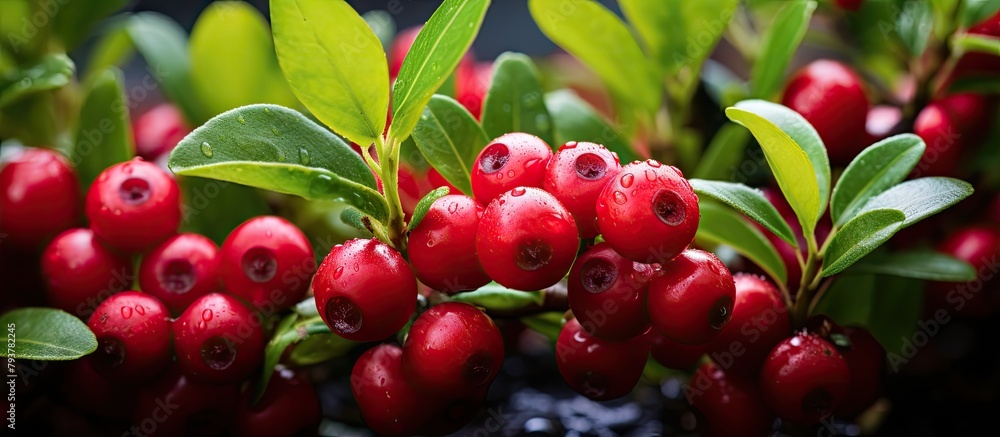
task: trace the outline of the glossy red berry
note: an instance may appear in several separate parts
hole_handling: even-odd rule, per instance
[[[25,151],[0,169],[0,234],[5,234],[10,242],[26,246],[34,246],[73,226],[77,222],[79,215],[79,185],[75,172],[66,159],[55,151],[31,148]]]
[[[451,293],[464,290],[474,290],[490,282],[490,278],[483,269],[476,254],[475,238],[484,208],[473,199],[463,195],[448,195],[434,201],[423,220],[410,233],[408,241],[408,250],[409,260],[418,279],[426,285],[436,290]]]
[[[367,351],[359,357],[353,368],[351,376],[351,389],[366,424],[379,435],[400,436],[412,435],[427,422],[428,416],[436,412],[436,400],[417,391],[409,385],[403,371],[402,358],[403,352],[397,345],[381,344]]]
[[[645,333],[650,328],[648,312],[646,308],[646,296],[650,280],[657,272],[658,266],[638,263],[621,257],[607,243],[600,243],[590,249],[576,260],[568,278],[568,296],[569,304],[577,320],[589,334],[611,341],[622,341]]]
[[[467,303],[449,302],[434,306],[415,320],[403,346],[403,370],[408,382],[415,388],[426,393],[454,397],[467,396],[485,389],[498,374],[504,358],[504,346],[501,334],[493,321],[483,311]]]
[[[311,245],[301,230],[283,218],[275,216],[260,216],[248,220],[232,231],[222,245],[220,272],[222,282],[228,292],[247,301],[256,308],[279,310],[291,307],[301,301],[309,287],[309,279],[316,269],[315,259]]]
[[[543,187],[555,197],[568,209],[575,219],[582,238],[595,238],[598,234],[596,205],[598,197],[607,181],[617,176],[621,169],[618,156],[599,144],[584,142],[569,142],[562,146],[547,166]]]
[[[991,106],[987,98],[980,94],[968,92],[952,94],[942,98],[939,102],[954,117],[961,135],[966,138],[964,144],[973,144],[985,135],[990,125]]]
[[[788,84],[783,97],[782,104],[798,112],[814,127],[824,143],[831,161],[836,164],[848,164],[865,146],[865,129],[869,103],[859,77],[850,67],[832,60],[817,60],[807,65],[796,73]]]
[[[699,435],[706,437],[720,436],[725,437],[761,437],[770,435],[775,415],[764,406],[754,379],[746,379],[726,372],[713,363],[705,363],[696,371],[689,382],[686,392],[688,399],[696,413]]]
[[[547,164],[553,156],[550,146],[538,137],[525,133],[508,133],[495,139],[480,152],[473,166],[471,184],[475,199],[482,204],[487,205],[495,198],[516,187],[542,187]]]
[[[506,287],[521,290],[538,290],[555,284],[570,270],[579,246],[579,237],[576,225],[571,215],[551,194],[536,188],[517,187],[493,200],[483,214],[476,237],[476,251],[481,264],[488,275],[495,281]]]
[[[706,345],[687,345],[676,342],[664,337],[651,329],[646,335],[651,347],[650,351],[653,359],[665,367],[680,370],[687,370],[695,367],[706,352]]]
[[[855,417],[870,407],[879,397],[881,393],[881,383],[886,355],[885,351],[877,340],[865,329],[854,327],[844,327],[840,329],[850,343],[848,347],[839,349],[849,367],[851,376],[850,388],[846,397],[839,407],[835,411],[835,415],[842,417]]]
[[[364,239],[353,239],[333,248],[320,266],[314,279],[313,287],[318,312],[336,334],[353,341],[377,341],[394,334],[406,324],[416,307],[417,283],[405,260],[399,253],[387,245],[376,240]]]
[[[319,401],[315,390],[308,379],[290,370],[285,369],[274,372],[269,381],[267,388],[258,402],[253,403],[253,390],[246,390],[241,396],[234,420],[236,435],[248,437],[290,437],[298,435],[315,435],[322,417]]]
[[[760,388],[765,404],[783,419],[798,424],[807,425],[816,423],[830,415],[845,399],[850,385],[851,377],[849,368],[842,356],[832,344],[814,334],[799,333],[779,343],[771,352],[763,364],[760,375]]]
[[[160,157],[170,152],[191,130],[179,109],[168,102],[155,106],[136,118],[133,124],[133,134],[135,142],[136,154],[146,160],[155,162]]]
[[[867,115],[866,122],[866,130],[868,137],[865,143],[866,147],[877,142],[896,134],[902,133],[903,112],[901,108],[895,106],[885,105],[878,105],[871,108]]]
[[[427,173],[427,180],[433,190],[440,187],[447,187],[450,189],[450,193],[455,194],[461,193],[461,191],[448,181],[434,168],[430,168]]]
[[[239,386],[235,384],[209,384],[184,375],[176,365],[153,384],[144,388],[140,394],[133,413],[132,426],[133,434],[141,434],[151,436],[202,435],[223,435],[231,429],[231,419],[234,412]]]
[[[710,355],[716,363],[728,373],[736,373],[744,376],[756,374],[774,346],[790,335],[790,319],[788,310],[778,290],[766,279],[760,276],[744,274],[736,274],[734,280],[736,293],[730,321],[710,343]]]
[[[178,362],[186,375],[213,383],[227,383],[238,382],[254,373],[263,358],[264,334],[261,317],[231,296],[219,293],[212,293],[196,299],[174,322],[174,331]]]
[[[611,342],[592,336],[586,332],[576,319],[570,319],[562,328],[555,347],[558,369],[569,386],[579,393],[593,400],[603,401],[618,398],[626,395],[634,388],[642,374],[648,354],[648,343],[642,337],[624,342]]]
[[[840,7],[847,10],[854,11],[858,11],[865,0],[835,0],[835,3]]]
[[[477,119],[481,119],[482,108],[485,98],[491,84],[493,66],[492,62],[474,63],[469,56],[466,56],[456,70],[455,79],[455,99],[469,110],[471,114]]]
[[[647,301],[652,327],[665,337],[678,342],[691,345],[705,344],[715,338],[729,322],[732,315],[736,293],[734,281],[727,267],[714,254],[694,249],[687,249],[672,261],[663,265],[661,274],[653,279],[649,286]]]
[[[675,167],[663,165],[653,159],[642,162],[637,162],[624,166],[618,176],[610,180],[603,188],[598,198],[597,208],[598,226],[605,240],[621,255],[634,261],[649,263],[670,261],[693,241],[700,217],[698,199],[689,183]]]
[[[156,375],[168,367],[172,360],[172,336],[169,311],[161,302],[151,295],[135,291],[127,291],[113,295],[99,305],[89,319],[88,326],[98,340],[98,349],[89,358],[94,368],[110,379],[118,381],[141,381]]]
[[[213,241],[201,235],[189,233],[183,233],[170,238],[159,245],[143,257],[139,275],[139,282],[143,291],[157,297],[174,314],[180,314],[197,298],[212,292],[218,291],[220,287],[219,273],[220,261],[219,249]]]
[[[938,246],[937,251],[970,263],[976,270],[977,278],[966,283],[944,282],[929,282],[926,294],[926,305],[931,308],[942,309],[969,317],[982,317],[995,313],[1000,306],[1000,296],[990,288],[990,284],[996,283],[990,270],[996,268],[996,260],[1000,252],[1000,229],[984,226],[971,226],[959,230],[948,237]]]
[[[913,171],[914,175],[918,177],[939,176],[950,176],[956,174],[962,147],[962,136],[957,123],[952,114],[940,103],[932,103],[920,111],[914,123],[914,133],[922,138],[927,145],[924,154]]]
[[[175,233],[181,219],[180,190],[175,180],[154,164],[136,158],[110,167],[100,174],[89,190],[86,201],[86,215],[94,232],[101,240],[118,249],[128,252],[138,252],[148,249]]]
[[[82,318],[87,318],[102,301],[115,293],[129,288],[134,280],[132,263],[128,258],[113,252],[98,241],[90,229],[71,229],[57,236],[47,247],[43,253],[41,262],[43,275],[45,279],[48,302],[54,306]]]

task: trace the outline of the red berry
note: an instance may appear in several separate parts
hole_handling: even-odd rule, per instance
[[[207,384],[184,375],[176,366],[152,385],[143,389],[136,404],[132,421],[134,434],[153,436],[202,435],[221,435],[231,429],[230,421],[234,411],[239,387],[235,384]]]
[[[274,372],[262,397],[256,404],[252,404],[253,390],[246,390],[240,400],[235,417],[235,435],[250,437],[276,437],[302,435],[315,435],[322,417],[319,400],[313,387],[308,379],[289,370],[282,370]]]
[[[415,388],[426,393],[449,396],[453,398],[471,395],[488,387],[500,370],[504,356],[504,346],[502,337],[493,320],[476,307],[465,303],[449,302],[434,306],[415,320],[403,346],[403,370],[408,382]]]
[[[174,322],[175,343],[178,361],[186,375],[214,383],[228,383],[237,382],[253,374],[263,357],[264,343],[264,332],[260,315],[253,313],[245,306],[233,297],[219,293],[212,293],[196,299]]]
[[[556,344],[557,366],[567,384],[577,392],[593,400],[603,401],[618,398],[626,395],[635,387],[644,369],[648,353],[648,344],[642,337],[623,342],[610,342],[587,334],[576,319],[570,319],[562,328]]]
[[[991,203],[989,214],[990,214],[989,219],[995,227],[996,226],[1000,225],[1000,192],[994,196],[994,197]]]
[[[493,66],[492,62],[476,63],[467,55],[462,61],[456,70],[455,79],[455,94],[456,100],[466,107],[475,118],[479,119],[481,116],[482,106],[491,83]]]
[[[57,236],[48,246],[42,254],[42,271],[46,281],[48,301],[54,306],[82,318],[87,318],[102,301],[115,293],[130,287],[134,279],[132,264],[130,260],[111,251],[99,242],[90,229],[71,229]]]
[[[901,108],[888,105],[878,105],[871,108],[867,115],[866,122],[866,132],[868,135],[866,142],[866,146],[882,140],[890,136],[901,133],[901,124],[903,120],[903,113]]]
[[[630,164],[623,167],[618,177],[611,179],[604,187],[598,198],[597,208],[598,226],[605,240],[621,255],[634,261],[649,263],[670,261],[693,241],[700,217],[698,199],[688,182],[675,167],[662,165],[654,159]]]
[[[978,141],[986,134],[990,124],[990,105],[986,97],[975,93],[958,93],[949,95],[938,101],[952,116],[958,126],[959,134],[966,138],[962,140],[964,144],[972,144]]]
[[[379,435],[398,436],[412,435],[427,422],[429,415],[436,411],[436,400],[413,389],[408,383],[403,372],[402,358],[403,352],[397,345],[381,344],[367,351],[359,357],[353,368],[351,376],[351,389],[367,425]]]
[[[491,278],[505,287],[521,290],[538,290],[555,284],[570,270],[579,246],[579,238],[576,225],[570,213],[550,194],[540,189],[534,188],[517,187],[493,200],[483,214],[476,237],[476,251],[481,264]]]
[[[291,307],[303,299],[309,287],[310,278],[316,269],[315,259],[311,245],[303,233],[294,225],[283,218],[275,216],[260,216],[248,220],[232,231],[221,246],[220,278],[228,292],[245,300],[258,309],[268,308],[269,312]]]
[[[179,314],[197,298],[219,290],[219,272],[220,262],[219,249],[213,241],[201,235],[186,233],[169,238],[143,257],[139,275],[139,282],[143,291],[157,297],[174,314]]]
[[[736,295],[730,322],[710,343],[710,356],[728,373],[737,373],[741,375],[752,375],[756,373],[774,346],[790,334],[790,320],[787,308],[779,292],[768,280],[756,275],[738,274],[734,276]]]
[[[806,425],[816,423],[830,415],[845,399],[850,385],[851,375],[847,363],[833,345],[814,334],[800,333],[779,343],[771,352],[765,361],[760,374],[760,385],[761,393],[766,405],[783,419],[795,423]]]
[[[770,435],[775,416],[763,405],[759,391],[753,379],[747,380],[723,371],[715,363],[706,363],[701,366],[692,377],[687,388],[688,399],[696,413],[699,435],[706,437],[720,436],[731,437],[753,437]]]
[[[153,296],[136,291],[127,291],[113,295],[99,305],[89,319],[88,326],[98,340],[98,349],[89,357],[95,369],[110,379],[118,381],[138,381],[148,379],[166,369],[172,361],[171,333],[170,315],[166,307]]]
[[[864,0],[835,0],[835,3],[840,7],[847,10],[854,11],[859,10]]]
[[[60,232],[71,227],[77,222],[79,215],[79,184],[75,172],[66,159],[54,151],[43,149],[27,149],[22,154],[6,164],[0,170],[0,234],[6,234],[11,243],[28,246],[36,246]]]
[[[996,37],[1000,37],[1000,12],[997,13],[971,27],[968,31],[970,33]]]
[[[652,327],[662,335],[672,340],[685,344],[693,345],[704,344],[712,340],[729,322],[732,314],[736,293],[734,281],[727,267],[713,254],[695,249],[687,249],[672,261],[663,265],[661,274],[653,279],[649,286],[647,301]]]
[[[869,103],[859,77],[851,68],[839,62],[828,60],[817,60],[807,65],[796,73],[790,81],[785,91],[782,104],[800,113],[816,130],[825,145],[831,161],[836,164],[848,164],[865,146],[865,129]]]
[[[993,227],[973,226],[958,230],[939,245],[937,251],[970,263],[977,271],[977,279],[965,283],[943,282],[929,282],[926,294],[928,307],[956,312],[966,317],[983,317],[994,313],[1000,306],[1000,296],[988,286],[996,281],[990,281],[994,275],[985,276],[996,268],[996,260],[1000,252],[1000,230]]]
[[[962,136],[954,116],[940,103],[932,103],[920,111],[914,123],[914,133],[922,138],[927,145],[924,154],[912,173],[917,177],[936,176],[950,176],[956,174],[962,147]]]
[[[542,187],[547,164],[552,157],[552,152],[548,144],[536,136],[524,133],[509,133],[495,139],[480,152],[474,164],[471,179],[471,183],[475,199],[486,206],[491,200],[516,187]]]
[[[621,341],[641,335],[650,328],[649,317],[646,308],[646,297],[649,283],[658,268],[652,265],[638,263],[621,257],[607,243],[600,243],[579,257],[573,266],[568,278],[568,296],[569,304],[577,320],[589,334],[611,341]]]
[[[408,250],[409,260],[418,279],[426,285],[436,290],[450,293],[465,290],[474,290],[490,282],[476,255],[475,237],[484,208],[473,199],[463,195],[448,195],[434,201],[423,220],[410,233],[408,241]]]
[[[544,183],[544,189],[552,194],[573,214],[582,238],[593,238],[598,235],[596,205],[599,194],[607,181],[617,176],[621,169],[618,156],[599,144],[584,142],[569,142],[562,146],[547,166]]]
[[[842,331],[847,337],[850,343],[849,348],[841,349],[842,355],[849,367],[851,376],[850,389],[844,401],[836,410],[835,415],[842,417],[855,417],[863,412],[878,399],[881,391],[881,381],[886,353],[878,341],[865,329],[852,327],[843,327]]]
[[[174,106],[168,103],[164,103],[155,106],[136,118],[133,124],[133,133],[137,155],[149,161],[155,161],[162,156],[170,152],[191,130],[181,112]]]
[[[650,330],[647,334],[647,338],[651,345],[651,354],[652,358],[665,367],[680,370],[687,370],[692,368],[699,363],[700,359],[706,353],[706,349],[705,345],[687,345],[675,342],[659,334],[654,330]]]
[[[429,168],[427,175],[427,180],[433,190],[440,187],[447,187],[451,190],[449,192],[453,194],[459,194],[462,192],[444,178],[435,168]]]
[[[314,279],[313,287],[318,312],[335,333],[347,339],[355,341],[377,341],[394,334],[406,324],[416,307],[417,283],[405,260],[396,250],[376,240],[354,239],[333,248],[320,266]]]
[[[154,164],[136,158],[110,167],[100,174],[89,190],[86,200],[86,214],[95,233],[101,240],[118,249],[129,252],[139,252],[151,247],[175,233],[181,219],[180,190],[175,180]]]

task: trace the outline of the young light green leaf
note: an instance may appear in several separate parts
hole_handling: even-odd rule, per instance
[[[761,50],[751,72],[751,92],[753,96],[761,98],[770,98],[779,91],[783,83],[785,70],[807,31],[811,17],[817,5],[814,1],[795,0],[787,3],[777,14],[772,24],[763,35],[761,43]]]
[[[965,52],[972,52],[989,54],[996,56],[1000,56],[1000,38],[969,34],[965,34],[957,37],[952,40],[953,49]]]
[[[13,71],[7,72],[0,77],[0,108],[15,102],[23,97],[37,92],[59,88],[69,84],[75,70],[75,64],[65,54],[52,54],[44,57],[37,63],[33,65],[19,68]]]
[[[333,333],[321,334],[311,335],[294,346],[288,360],[299,366],[308,366],[325,362],[345,354],[358,344]]]
[[[451,188],[444,186],[433,190],[423,197],[416,205],[411,219],[408,225],[408,230],[412,231],[417,228],[428,212],[433,203],[438,199],[449,194]]]
[[[903,212],[906,218],[902,226],[904,228],[951,206],[972,194],[974,190],[969,183],[956,179],[941,177],[927,177],[903,182],[870,199],[862,209],[861,213],[877,209],[888,208],[897,209]]]
[[[57,4],[53,2],[41,3],[41,11],[46,13],[47,18],[52,18],[53,28],[67,52],[83,42],[90,33],[90,29],[93,25],[127,4],[128,0],[103,0],[105,1],[93,2],[61,1]]]
[[[489,138],[495,138],[510,132],[525,132],[537,136],[551,146],[559,147],[553,143],[553,125],[544,101],[544,92],[539,74],[530,58],[524,54],[507,52],[503,54],[495,61],[491,85],[484,101],[481,120],[483,128]]]
[[[659,109],[663,92],[663,85],[653,72],[641,48],[624,22],[604,6],[595,1],[529,0],[528,4],[531,14],[539,28],[554,42],[596,73],[611,91],[635,106],[651,113]]]
[[[6,313],[0,316],[0,322],[15,338],[8,337],[8,341],[13,341],[13,358],[20,360],[44,360],[61,361],[78,359],[95,351],[98,345],[95,336],[80,319],[60,310],[49,308],[21,308]]]
[[[274,43],[281,68],[296,97],[322,122],[351,141],[364,146],[372,144],[384,131],[389,101],[388,80],[388,68],[381,44],[369,26],[345,0],[270,0],[270,10]]]
[[[794,247],[799,245],[793,232],[777,210],[764,196],[759,190],[737,183],[691,179],[690,183],[696,193],[700,196],[706,196],[725,203],[761,225]]]
[[[782,284],[786,283],[787,275],[785,265],[773,246],[761,232],[746,221],[735,211],[719,204],[708,202],[700,203],[701,216],[695,240],[719,244],[726,244],[759,266],[777,282]]]
[[[739,4],[738,0],[712,0],[653,2],[646,0],[619,0],[619,4],[628,21],[634,26],[652,54],[666,73],[673,75],[685,68],[698,69],[704,60],[712,51],[727,27]],[[690,44],[691,40],[696,40],[698,44]]]
[[[218,179],[312,199],[328,199],[339,198],[381,222],[389,215],[386,201],[377,191],[374,177],[361,158],[342,140],[296,111],[275,105],[260,104],[242,107],[220,114],[188,135],[171,154],[168,166],[177,174]]]
[[[207,112],[192,92],[193,86],[191,78],[187,35],[185,29],[171,18],[155,12],[141,12],[131,16],[127,24],[128,32],[136,49],[146,61],[153,76],[162,87],[169,100],[177,105],[189,123],[194,126],[201,124],[213,115]]]
[[[749,133],[744,127],[731,122],[723,125],[711,140],[692,175],[694,178],[714,180],[728,180],[733,174],[744,158],[744,153],[749,137]]]
[[[177,180],[182,192],[182,210],[184,217],[181,226],[181,231],[201,234],[221,245],[234,229],[250,218],[269,214],[271,209],[259,191],[255,188],[225,181],[198,177],[188,177],[178,176]]]
[[[863,258],[850,268],[844,274],[880,274],[926,280],[960,282],[970,281],[976,279],[976,270],[968,263],[948,255],[927,250],[920,251],[889,253],[874,253]]]
[[[121,71],[113,67],[106,70],[89,86],[81,108],[74,144],[70,157],[82,186],[85,190],[101,172],[111,165],[131,159],[134,154],[134,147],[128,108],[124,86],[124,77]]]
[[[410,135],[434,93],[442,86],[455,69],[477,35],[491,0],[445,0],[426,23],[416,38],[402,65],[393,88],[392,100],[393,104],[393,121],[390,127],[389,136],[401,140]]]
[[[929,38],[934,26],[930,1],[926,0],[920,1],[912,1],[903,3],[903,9],[899,12],[896,22],[896,29],[904,45],[909,51],[911,55],[918,57],[923,53],[929,41]]]
[[[870,210],[860,214],[848,222],[835,234],[826,251],[823,263],[822,276],[827,277],[841,272],[884,243],[901,228],[906,217],[903,212],[895,209],[884,208]]]
[[[535,291],[529,292],[509,289],[496,283],[490,283],[474,291],[459,293],[450,298],[454,301],[467,303],[485,308],[489,310],[502,311],[506,311],[524,308],[524,307],[541,306],[544,302],[544,292],[540,291]]]
[[[467,195],[472,195],[470,178],[472,167],[481,149],[490,141],[476,120],[461,104],[446,96],[435,95],[428,103],[411,135],[415,143],[429,163],[450,183]]]
[[[355,208],[351,207],[347,207],[341,211],[340,217],[343,222],[353,227],[359,231],[371,234],[371,231],[367,229],[364,223],[364,219],[365,215]]]
[[[556,148],[570,141],[582,141],[598,143],[603,145],[611,151],[617,153],[622,163],[628,163],[640,159],[633,149],[629,139],[621,133],[605,119],[592,107],[572,91],[566,90],[561,90],[546,94],[545,101],[547,107],[553,120],[555,129],[555,143],[549,144]]]
[[[128,17],[122,17],[106,25],[103,33],[95,42],[81,80],[85,84],[91,82],[108,67],[120,66],[134,55],[135,50],[127,29]]]
[[[960,21],[962,26],[967,28],[977,24],[985,20],[1000,11],[1000,0],[973,0],[962,2],[962,8],[960,16]]]
[[[312,318],[300,320],[297,314],[293,313],[282,320],[271,339],[265,347],[265,358],[261,376],[254,390],[254,402],[258,401],[265,391],[276,366],[289,346],[300,342],[312,336],[319,335],[332,334],[332,332],[319,316]]]
[[[880,141],[862,151],[849,165],[841,176],[834,188],[831,200],[830,211],[833,222],[839,226],[850,220],[869,199],[904,180],[909,173],[919,161],[925,150],[925,142],[919,137],[912,134],[901,134]]]

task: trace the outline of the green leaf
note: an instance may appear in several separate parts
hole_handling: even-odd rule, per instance
[[[1000,0],[967,0],[962,2],[963,8],[960,15],[960,22],[963,27],[967,28],[982,22],[996,13],[1000,10]]]
[[[916,0],[905,2],[903,8],[897,17],[896,25],[896,29],[904,45],[909,51],[911,55],[918,56],[923,53],[929,41],[930,34],[933,28],[933,22],[931,6],[929,0]]]
[[[127,28],[128,18],[123,17],[104,27],[104,32],[94,44],[81,81],[85,83],[91,82],[108,67],[120,66],[134,55],[135,50]]]
[[[869,210],[857,216],[848,222],[835,234],[826,251],[823,263],[822,276],[827,277],[841,272],[884,243],[901,228],[906,216],[902,211],[887,208]]]
[[[365,215],[355,208],[351,207],[346,207],[341,213],[340,217],[342,221],[358,230],[369,234],[371,233],[364,224],[364,219]]]
[[[972,92],[983,94],[1000,94],[1000,77],[993,74],[968,74],[955,79],[951,82],[948,88],[949,93]]]
[[[562,329],[564,312],[548,312],[520,318],[520,321],[529,328],[543,335],[553,342],[557,340]]]
[[[901,134],[880,141],[862,151],[848,166],[840,177],[833,191],[830,208],[831,218],[837,226],[842,225],[855,216],[858,210],[871,198],[904,180],[919,161],[925,151],[925,142],[919,137],[912,134]]]
[[[626,18],[635,27],[648,49],[666,73],[672,75],[686,68],[698,69],[717,44],[739,4],[738,0],[712,0],[655,2],[644,0],[619,0],[618,2]]]
[[[312,335],[304,339],[294,346],[289,357],[290,361],[296,365],[301,366],[308,366],[322,363],[343,355],[359,344],[343,338],[333,333],[323,334]]]
[[[700,196],[706,196],[727,204],[761,225],[794,247],[799,245],[793,232],[777,210],[764,196],[759,190],[737,183],[691,179],[690,183],[696,193]]]
[[[738,168],[744,158],[744,153],[749,137],[749,133],[744,127],[731,122],[723,125],[711,140],[692,175],[694,178],[714,180],[725,180],[730,179]]]
[[[65,54],[54,54],[45,56],[36,64],[19,68],[5,73],[0,79],[0,107],[7,106],[28,95],[39,92],[63,87],[69,83],[75,70],[75,64]]]
[[[759,266],[779,284],[785,284],[787,279],[786,267],[776,250],[759,230],[751,225],[733,210],[718,204],[703,201],[700,205],[701,216],[696,236],[698,240],[727,245]]]
[[[191,75],[186,31],[174,20],[161,14],[152,12],[143,12],[132,15],[127,25],[128,32],[137,50],[143,57],[149,66],[149,70],[172,102],[176,104],[192,126],[200,125],[214,114],[207,113],[192,90],[193,86]]]
[[[653,72],[644,54],[625,23],[612,12],[596,1],[528,0],[530,11],[536,23],[546,36],[595,72],[611,91],[635,106],[643,109],[649,114],[659,109],[663,92],[663,85]]]
[[[423,197],[416,205],[411,219],[408,225],[408,230],[416,229],[417,227],[424,218],[432,205],[436,200],[449,194],[451,188],[444,186],[433,190]]]
[[[856,274],[879,274],[936,281],[965,282],[975,280],[977,271],[968,263],[948,255],[927,250],[917,251],[893,253],[874,253],[861,259],[845,273]]]
[[[545,102],[554,124],[555,130],[555,141],[552,145],[556,147],[570,141],[582,141],[602,144],[611,151],[617,153],[622,164],[641,159],[633,150],[630,140],[607,121],[592,107],[572,91],[566,90],[561,90],[546,94]]]
[[[74,145],[70,159],[75,167],[82,187],[86,190],[102,171],[111,165],[130,160],[134,154],[134,148],[128,107],[125,94],[123,73],[116,68],[111,67],[98,76],[88,89],[83,102],[76,132]]]
[[[808,29],[811,17],[817,5],[814,1],[795,0],[790,2],[781,9],[761,39],[761,48],[757,59],[754,63],[751,73],[751,94],[756,97],[765,98],[772,98],[780,89],[784,81],[784,74],[786,69]]]
[[[372,144],[384,131],[389,102],[388,83],[388,67],[379,40],[365,21],[343,0],[271,0],[270,9],[275,47],[281,68],[295,95],[319,120],[353,142],[365,146]]]
[[[331,199],[338,198],[381,221],[386,219],[388,208],[386,201],[377,191],[374,177],[359,155],[338,137],[294,110],[274,105],[261,104],[241,107],[219,115],[195,130],[179,143],[170,156],[169,166],[176,174],[218,179],[312,199]]]
[[[181,189],[183,220],[180,228],[182,232],[200,233],[221,245],[232,231],[245,221],[257,216],[269,214],[271,210],[266,201],[257,189],[225,181],[198,177],[177,177]]]
[[[917,323],[922,312],[923,281],[892,276],[858,275],[838,276],[831,287],[823,296],[816,307],[814,313],[825,314],[841,325],[849,325],[860,326],[868,330],[890,354],[889,360],[891,365],[893,351],[900,351],[905,341],[909,341],[918,327]]]
[[[970,184],[960,180],[942,177],[927,177],[904,182],[870,199],[862,209],[862,213],[877,209],[888,208],[897,209],[903,212],[906,218],[902,226],[904,228],[951,206],[972,194],[974,190]]]
[[[846,275],[835,278],[829,289],[823,294],[811,314],[824,314],[830,317],[837,323],[841,325],[858,325],[865,326],[872,317],[872,301],[875,295],[875,275]]]
[[[467,303],[488,309],[497,311],[512,310],[534,306],[541,306],[544,302],[544,291],[535,291],[529,292],[510,289],[496,283],[492,282],[474,291],[464,292],[452,296],[450,300]]]
[[[405,139],[413,130],[432,96],[445,82],[455,69],[477,35],[490,2],[489,0],[445,0],[425,24],[416,38],[402,65],[393,88],[392,100],[393,104],[393,121],[390,127],[389,136],[399,140]]]
[[[523,53],[503,53],[495,62],[491,85],[483,103],[482,118],[482,125],[488,137],[495,138],[510,132],[524,132],[537,136],[551,146],[558,147],[554,142],[552,121],[544,102],[544,94],[539,73],[531,59]]]
[[[470,177],[472,167],[480,151],[490,140],[470,112],[455,100],[445,96],[435,95],[427,104],[422,115],[412,133],[412,137],[420,151],[430,164],[450,183],[467,195],[472,195]]]
[[[50,308],[24,308],[11,311],[0,316],[0,324],[8,330],[8,342],[13,340],[14,359],[46,360],[61,361],[77,359],[95,351],[98,345],[95,336],[81,320],[63,311]]]
[[[51,12],[45,9],[48,6],[42,6],[42,10],[48,14],[54,13],[53,26],[56,34],[62,42],[67,51],[71,50],[84,41],[89,34],[90,28],[96,23],[119,9],[126,4],[128,0],[104,0],[95,2],[65,1],[38,2],[44,5],[46,4],[56,10]]]
[[[954,38],[952,42],[953,49],[963,52],[972,52],[989,54],[996,56],[1000,56],[1000,38],[978,35],[967,34]]]
[[[330,334],[332,332],[319,316],[299,321],[297,314],[291,314],[281,321],[273,336],[266,346],[264,364],[261,375],[254,393],[254,402],[260,399],[265,391],[276,366],[288,347],[304,340],[314,335]]]

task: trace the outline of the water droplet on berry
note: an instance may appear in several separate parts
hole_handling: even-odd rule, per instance
[[[506,174],[508,178],[514,178],[516,173],[515,172],[515,171],[511,169],[512,170],[508,170]]]
[[[646,177],[647,181],[654,182],[657,180],[657,174],[652,170],[648,169],[644,171],[645,179]]]
[[[650,166],[656,168],[657,168],[661,167],[661,163],[657,161],[652,159],[649,159],[645,162]]]
[[[214,316],[213,310],[209,309],[204,309],[202,313],[202,320],[206,322],[208,322],[212,320]]]
[[[135,311],[140,315],[144,315],[145,313],[145,308],[141,305],[136,305],[135,307]]]
[[[499,143],[493,143],[484,150],[479,161],[479,168],[483,173],[488,174],[498,173],[506,164],[510,158],[510,152],[506,145]]]
[[[656,193],[653,202],[653,209],[658,218],[664,223],[670,226],[677,226],[683,223],[686,217],[686,214],[683,202],[679,196],[673,191],[663,189]]]
[[[359,272],[360,268],[360,264],[355,264],[353,267],[354,272]]]
[[[277,260],[272,251],[266,247],[255,246],[244,253],[242,260],[242,265],[245,276],[255,282],[260,283],[267,282],[274,278],[277,272]]]
[[[633,174],[629,173],[625,173],[620,179],[621,186],[624,188],[630,188],[634,181],[634,177]]]
[[[201,151],[204,156],[208,158],[212,157],[214,153],[212,149],[212,148],[208,142],[203,142],[201,145]]]
[[[120,310],[121,316],[125,319],[129,319],[133,314],[133,310],[131,307],[123,306]]]
[[[300,162],[304,165],[309,165],[311,160],[310,157],[309,153],[306,149],[302,148],[299,151],[300,158]]]
[[[243,116],[241,115],[237,117],[238,122],[242,125],[245,125],[246,123],[246,122]]]
[[[613,194],[613,198],[616,204],[623,205],[628,202],[626,201],[628,200],[626,196],[623,192],[619,191],[615,191]]]
[[[458,207],[459,205],[455,202],[453,202],[449,204],[448,209],[449,213],[450,213],[454,214],[458,212]]]
[[[436,244],[436,240],[432,239],[428,239],[426,243],[427,248],[431,248],[435,246]]]
[[[584,289],[591,293],[600,293],[608,290],[617,278],[618,271],[613,264],[607,260],[602,258],[594,258],[585,262],[581,269],[581,275],[580,279]]]
[[[578,176],[583,179],[588,180],[596,180],[601,178],[605,175],[607,167],[603,159],[592,153],[584,153],[577,157],[574,163],[574,167]]]
[[[521,243],[515,256],[515,264],[524,271],[535,271],[547,265],[551,261],[553,254],[553,249],[548,243],[540,239],[536,239],[527,241]]]
[[[188,291],[194,286],[196,279],[192,264],[187,259],[172,259],[165,265],[158,278],[161,288],[165,289],[171,292],[180,294]]]
[[[359,307],[349,299],[341,296],[330,298],[325,307],[325,312],[327,317],[327,321],[333,331],[340,334],[350,334],[360,331],[363,321],[363,315]]]
[[[576,141],[569,141],[562,146],[563,149],[575,149],[578,144],[578,142]]]
[[[210,368],[214,370],[224,370],[230,367],[235,361],[237,353],[235,346],[222,337],[212,337],[203,343],[201,349],[201,354],[203,362]]]
[[[496,179],[498,180],[502,180],[503,178],[503,173],[498,173],[500,172],[496,173]]]
[[[151,188],[149,182],[144,179],[136,177],[130,177],[123,181],[119,187],[118,194],[124,204],[134,206],[140,205],[149,200],[152,194]]]
[[[518,197],[523,195],[526,193],[526,189],[523,187],[517,187],[511,190],[511,195],[515,197]]]
[[[207,326],[207,324],[203,321],[199,321],[196,325],[196,327],[200,330],[205,330]]]
[[[120,216],[122,213],[123,212],[119,209],[115,209],[114,211],[114,215],[116,216]]]
[[[333,277],[335,279],[339,279],[342,275],[344,270],[343,266],[339,266],[334,270]]]
[[[105,337],[98,340],[99,345],[97,351],[92,355],[93,359],[91,362],[101,368],[112,369],[117,367],[124,363],[126,353],[126,349],[124,345],[119,339],[112,337]]]

